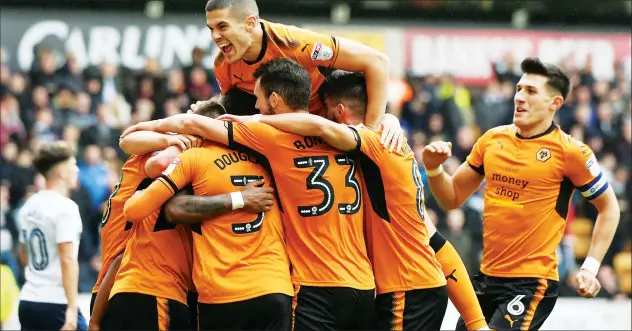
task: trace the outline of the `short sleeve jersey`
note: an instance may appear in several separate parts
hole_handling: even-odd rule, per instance
[[[217,55],[214,65],[214,71],[222,93],[226,93],[231,87],[235,86],[250,93],[254,93],[255,80],[253,74],[260,65],[273,59],[281,57],[291,58],[301,64],[309,73],[312,83],[312,94],[310,100],[310,112],[317,113],[322,110],[322,105],[318,97],[317,91],[325,80],[325,73],[332,68],[336,61],[338,55],[339,43],[335,37],[320,34],[293,26],[286,25],[260,20],[264,33],[262,50],[258,58],[253,64],[242,60],[233,64],[228,63],[221,52]]]
[[[174,300],[187,305],[187,293],[192,290],[191,270],[192,266],[192,241],[190,228],[184,226],[171,224],[167,221],[163,208],[155,211],[148,217],[135,223],[125,249],[119,270],[116,276],[114,285],[110,294],[110,298],[119,293],[136,293]]]
[[[357,158],[362,169],[367,195],[370,201],[365,201],[366,206],[367,238],[370,258],[373,266],[378,294],[438,287],[447,284],[433,250],[429,245],[429,237],[425,221],[424,190],[417,162],[411,150],[406,143],[402,153],[390,152],[381,145],[379,133],[364,127],[351,128],[358,137]]]
[[[607,189],[608,184],[590,147],[565,134],[557,125],[553,124],[545,133],[526,139],[520,137],[513,125],[502,126],[491,129],[478,139],[466,162],[485,178],[483,228],[483,241],[484,245],[481,271],[487,275],[501,277],[531,277],[558,280],[556,249],[564,233],[571,196],[576,188],[589,200],[599,197]]]
[[[241,301],[272,293],[282,293],[292,297],[293,290],[290,274],[290,265],[286,251],[281,214],[276,200],[270,211],[258,214],[240,210],[202,222],[192,226],[194,249],[193,280],[199,296],[198,303],[215,304]],[[191,184],[196,195],[212,196],[242,190],[249,182],[264,179],[266,187],[275,184],[257,157],[243,151],[231,149],[206,141],[204,147],[187,150],[176,159],[172,163],[158,180],[171,189],[174,193]]]
[[[374,279],[366,251],[366,244],[364,238],[364,214],[362,206],[361,186],[356,173],[356,166],[351,157],[325,144],[321,138],[301,136],[287,133],[262,123],[228,123],[229,144],[234,147],[243,146],[266,155],[274,176],[283,210],[285,230],[290,260],[293,266],[292,273],[293,280],[297,285],[314,286],[349,287],[359,289],[374,289]]]
[[[124,250],[132,226],[132,222],[127,222],[123,213],[123,209],[126,201],[138,190],[144,189],[151,184],[152,180],[146,176],[144,168],[147,161],[151,156],[151,153],[143,156],[131,155],[123,165],[121,177],[119,181],[115,186],[106,204],[101,224],[101,242],[102,266],[92,292],[95,293],[99,290],[101,283],[114,259]]]

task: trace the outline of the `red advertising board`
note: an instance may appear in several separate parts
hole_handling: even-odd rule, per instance
[[[452,73],[457,79],[467,84],[484,84],[493,78],[492,63],[503,58],[507,54],[512,54],[517,61],[529,56],[538,56],[544,61],[558,64],[570,58],[579,67],[583,67],[588,58],[592,58],[593,72],[598,79],[609,79],[613,77],[615,63],[625,63],[626,72],[630,73],[631,33],[599,33],[487,29],[434,29],[418,28],[405,31],[406,62],[407,68],[416,75]]]

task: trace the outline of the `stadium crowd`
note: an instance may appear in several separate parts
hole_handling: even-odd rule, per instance
[[[80,171],[80,186],[71,197],[79,205],[83,223],[80,251],[80,292],[90,292],[101,266],[99,247],[99,228],[104,205],[119,177],[122,163],[127,156],[118,147],[119,134],[127,127],[138,122],[170,116],[186,111],[191,103],[208,99],[219,92],[213,73],[200,64],[204,54],[200,49],[194,50],[192,66],[163,71],[157,61],[149,60],[142,72],[133,72],[106,62],[99,67],[81,68],[70,52],[61,60],[52,50],[40,47],[30,73],[12,72],[2,58],[0,85],[0,148],[2,152],[0,206],[1,261],[10,267],[20,284],[24,279],[18,256],[18,233],[15,215],[26,198],[42,187],[42,179],[32,167],[33,151],[43,142],[62,139],[76,145]],[[631,126],[632,104],[630,98],[630,79],[621,66],[617,67],[615,80],[599,81],[593,77],[590,65],[580,68],[570,60],[562,65],[572,76],[574,89],[571,98],[558,112],[556,121],[566,132],[587,143],[597,155],[619,199],[622,213],[621,223],[613,244],[603,263],[599,277],[604,289],[599,296],[618,298],[627,296],[619,285],[613,266],[617,253],[630,251],[630,234],[632,191],[630,174]],[[462,163],[479,135],[494,126],[512,123],[514,86],[520,76],[518,62],[507,57],[493,64],[497,78],[483,88],[465,86],[450,76],[406,77],[406,83],[412,93],[404,102],[391,105],[390,111],[399,116],[408,134],[409,142],[421,163],[421,151],[428,142],[439,139],[453,141],[453,156],[445,165],[450,174]],[[460,253],[469,272],[473,274],[478,268],[482,246],[482,221],[483,201],[480,190],[460,209],[443,213],[426,188],[426,201],[429,215],[436,225]],[[560,278],[565,280],[560,295],[576,296],[574,276],[583,256],[575,256],[579,242],[572,230],[574,220],[595,220],[596,210],[577,193],[568,220],[567,235],[557,251],[560,258]]]

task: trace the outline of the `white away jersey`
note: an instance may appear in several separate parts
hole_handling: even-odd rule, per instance
[[[42,190],[29,198],[19,212],[18,216],[20,227],[20,242],[26,244],[28,261],[25,273],[26,280],[19,299],[29,301],[50,303],[67,304],[65,291],[63,287],[61,265],[57,244],[67,242],[73,242],[73,256],[77,260],[82,227],[82,223],[77,203],[57,192],[48,190]]]

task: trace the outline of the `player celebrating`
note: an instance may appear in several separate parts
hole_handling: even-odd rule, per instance
[[[320,94],[328,110],[329,117],[348,125],[357,125],[353,128],[308,114],[287,114],[257,117],[260,121],[285,131],[308,136],[318,136],[331,145],[345,151],[355,151],[361,164],[371,206],[367,205],[367,233],[369,244],[369,254],[374,268],[378,295],[376,300],[379,329],[439,329],[445,312],[447,300],[443,286],[446,282],[443,276],[447,278],[450,297],[467,321],[469,330],[479,330],[487,327],[466,270],[457,252],[426,218],[423,201],[423,190],[416,161],[412,152],[404,143],[404,153],[390,153],[380,145],[378,133],[361,126],[366,104],[366,87],[363,75],[338,70],[331,73],[321,88]],[[254,120],[253,116],[243,117],[226,114],[223,119],[244,122]],[[433,250],[443,270],[438,269]],[[404,314],[404,311],[419,311],[419,314]]]
[[[87,324],[78,307],[78,285],[79,267],[77,258],[82,227],[82,222],[77,204],[69,198],[71,190],[76,187],[78,180],[78,169],[73,150],[63,142],[55,142],[42,146],[34,161],[34,167],[46,178],[46,189],[40,191],[29,198],[18,213],[21,230],[20,238],[23,264],[27,266],[25,276],[26,280],[20,296],[19,320],[23,330],[87,330]]]
[[[609,186],[590,148],[564,133],[553,121],[554,113],[562,106],[570,91],[570,80],[554,65],[542,63],[538,58],[527,58],[521,64],[523,75],[516,87],[513,125],[502,126],[488,130],[476,143],[466,162],[451,176],[443,173],[441,165],[451,154],[451,144],[446,142],[434,142],[425,147],[422,154],[431,190],[441,206],[446,209],[458,208],[486,179],[484,199],[483,232],[484,247],[480,273],[474,281],[479,301],[490,328],[502,330],[538,330],[551,312],[557,299],[558,276],[556,251],[563,234],[570,200],[575,186],[599,211],[589,253],[577,276],[580,295],[589,298],[594,297],[601,288],[596,277],[600,264],[611,242],[619,221],[620,211],[613,191]],[[460,320],[457,329],[464,329]]]
[[[202,141],[193,136],[165,135],[153,132],[136,132],[121,141],[120,144],[125,153],[134,154],[127,159],[122,168],[121,178],[114,188],[107,202],[101,224],[101,248],[103,259],[103,263],[93,290],[90,306],[91,313],[90,320],[90,330],[102,328],[107,329],[106,313],[109,295],[114,279],[113,275],[105,279],[110,267],[118,271],[123,251],[127,243],[132,224],[126,220],[123,214],[123,208],[125,203],[136,191],[144,189],[154,180],[181,151],[198,145]],[[153,153],[152,152],[165,149],[164,151]],[[100,290],[104,293],[98,296]],[[104,289],[100,289],[104,282]]]
[[[288,57],[300,63],[308,72],[311,82],[311,91],[309,108],[310,112],[324,115],[325,110],[320,101],[317,92],[327,75],[333,68],[364,73],[367,81],[368,97],[368,105],[364,122],[367,126],[378,127],[386,110],[389,66],[386,55],[360,43],[345,38],[328,36],[292,26],[269,22],[259,18],[259,11],[255,0],[209,0],[206,5],[206,20],[214,41],[220,50],[215,60],[214,72],[223,95],[233,86],[254,95],[255,80],[254,73],[261,64],[280,57]],[[402,131],[398,123],[387,120],[384,124],[383,140],[385,145],[391,143],[391,147],[402,142]]]
[[[264,160],[263,152],[270,156],[267,160],[271,166],[284,215],[284,224],[289,256],[292,264],[292,278],[295,285],[294,320],[294,330],[348,329],[370,329],[373,320],[374,282],[373,275],[367,255],[363,232],[363,212],[361,200],[361,186],[357,178],[355,162],[317,138],[300,136],[283,132],[262,123],[233,124],[192,114],[183,114],[156,121],[140,123],[129,128],[123,135],[138,130],[152,130],[161,132],[178,131],[198,135],[228,146],[250,148],[259,154],[259,159]],[[255,72],[257,104],[262,113],[282,113],[306,111],[311,93],[309,74],[301,65],[288,58],[278,58],[265,63]]]

